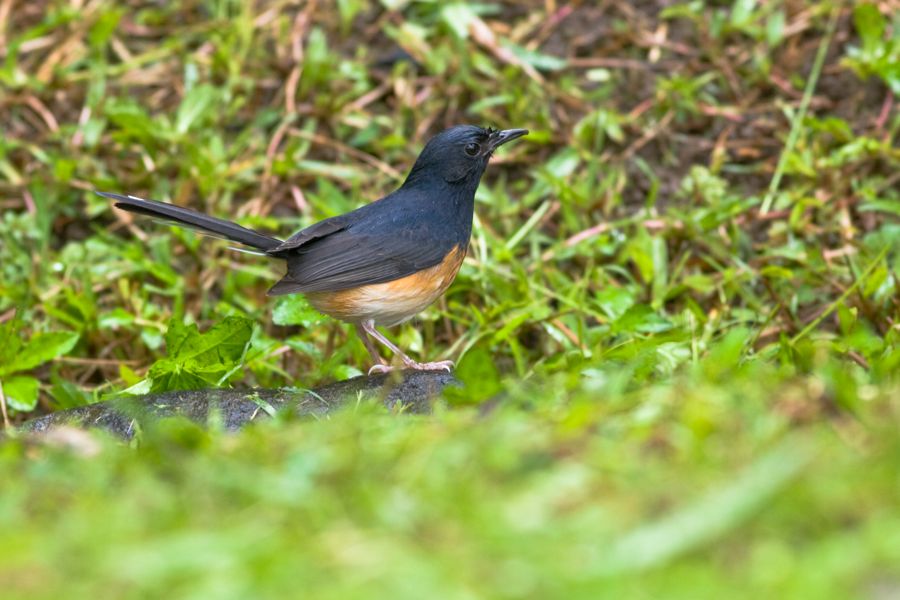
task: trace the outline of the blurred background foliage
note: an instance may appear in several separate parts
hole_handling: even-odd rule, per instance
[[[279,423],[231,437],[172,422],[142,433],[133,450],[92,434],[71,432],[43,443],[15,439],[0,446],[3,480],[0,587],[23,596],[282,597],[305,587],[320,597],[595,597],[598,592],[699,597],[773,592],[796,597],[894,597],[900,584],[898,407],[900,228],[900,115],[900,9],[895,2],[704,1],[675,2],[322,0],[316,2],[0,0],[0,368],[5,422],[90,402],[131,387],[159,390],[220,384],[307,387],[360,374],[368,357],[349,327],[320,317],[299,298],[271,300],[264,293],[278,275],[278,265],[231,251],[225,244],[121,214],[90,191],[104,189],[171,201],[283,235],[378,198],[398,185],[428,136],[453,123],[530,128],[531,136],[497,154],[479,191],[470,255],[445,299],[391,335],[424,360],[453,358],[468,388],[447,398],[453,409],[429,418],[401,418],[364,406],[320,423]],[[173,351],[174,339],[214,351],[200,359]]]

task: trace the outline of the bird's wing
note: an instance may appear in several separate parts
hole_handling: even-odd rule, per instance
[[[285,258],[294,253],[303,246],[315,240],[334,234],[343,230],[352,222],[351,216],[357,211],[326,219],[318,222],[296,233],[289,238],[269,250],[268,254],[276,257]]]
[[[440,263],[459,242],[443,236],[437,238],[424,227],[391,228],[391,233],[381,233],[377,230],[349,226],[309,240],[280,255],[288,261],[288,270],[284,278],[269,290],[270,296],[302,292],[325,291],[336,291],[403,278]]]

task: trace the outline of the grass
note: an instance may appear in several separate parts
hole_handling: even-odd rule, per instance
[[[283,234],[379,197],[396,187],[430,133],[460,122],[531,129],[532,135],[497,154],[479,191],[470,255],[444,300],[390,335],[422,360],[453,359],[466,386],[432,417],[414,417],[359,403],[322,422],[280,419],[233,435],[176,421],[148,425],[130,446],[91,432],[64,431],[42,440],[13,437],[0,443],[0,588],[4,597],[460,597],[759,597],[890,597],[900,584],[900,513],[897,509],[900,226],[898,25],[880,4],[696,2],[672,5],[377,2],[140,4],[99,1],[0,4],[0,373],[6,422],[99,400],[129,388],[169,389],[186,385],[311,386],[360,374],[368,355],[349,327],[320,317],[299,298],[273,301],[264,295],[278,267],[190,233],[130,219],[90,192],[97,187],[165,199]],[[168,346],[187,337],[212,349],[213,364],[191,362]]]

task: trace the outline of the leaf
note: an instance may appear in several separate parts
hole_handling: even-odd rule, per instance
[[[191,326],[191,334],[181,346],[175,358],[180,359],[192,359],[203,365],[215,364],[224,361],[238,361],[242,356],[246,345],[249,341],[253,330],[253,321],[244,317],[230,316],[203,334],[197,333],[196,325]]]
[[[92,397],[90,393],[83,390],[73,383],[54,376],[52,386],[49,390],[49,394],[60,409],[67,409],[86,405],[90,403]]]
[[[152,383],[151,390],[155,392],[218,386],[221,382],[242,360],[253,333],[253,322],[245,317],[231,316],[201,334],[195,324],[185,325],[179,321],[172,321],[166,334],[167,357],[154,363],[148,374]]]
[[[115,308],[114,310],[101,314],[98,320],[98,324],[101,329],[109,329],[116,330],[122,327],[134,324],[135,316],[122,308]]]
[[[22,344],[20,339],[17,334],[17,325],[20,321],[13,319],[0,325],[0,374],[4,373],[5,369],[4,365],[6,365],[15,358]]]
[[[611,328],[613,333],[658,333],[670,330],[673,324],[658,314],[647,305],[640,304],[633,306],[626,311],[624,315],[615,322]]]
[[[117,128],[117,135],[127,138],[136,138],[147,141],[160,137],[165,137],[161,131],[160,124],[149,116],[144,108],[131,99],[110,98],[105,105],[104,113]]]
[[[580,120],[575,126],[574,130],[576,138],[588,149],[599,150],[605,142],[607,137],[616,142],[622,142],[624,138],[624,133],[621,126],[622,118],[617,112],[598,109]]]
[[[473,404],[482,402],[489,399],[502,391],[499,372],[496,366],[495,359],[487,348],[482,346],[477,346],[466,353],[453,374],[463,383],[463,387],[450,387],[444,390],[444,394],[451,403],[458,404]]]
[[[885,19],[876,6],[870,3],[861,3],[853,9],[853,18],[855,27],[860,36],[866,51],[871,51],[882,42],[882,40],[886,26]]]
[[[568,63],[565,59],[555,56],[531,50],[513,43],[504,41],[502,45],[506,48],[518,59],[523,63],[542,71],[557,71],[566,68]]]
[[[753,17],[753,13],[756,6],[756,0],[737,0],[733,5],[731,16],[731,25],[735,27],[741,27],[749,24]]]
[[[775,10],[769,17],[766,23],[766,40],[769,46],[774,48],[784,39],[785,33],[784,33],[786,18],[784,10]]]
[[[16,376],[2,381],[3,393],[6,400],[7,406],[13,409],[24,412],[32,411],[37,405],[39,386],[39,381],[33,377],[27,376]]]
[[[358,182],[365,179],[363,172],[359,169],[351,165],[343,165],[331,163],[323,161],[309,160],[301,160],[296,163],[296,168],[301,171],[314,175],[327,177],[339,181],[345,181],[353,183]]]
[[[179,320],[172,319],[169,324],[166,332],[164,336],[166,347],[167,355],[171,357],[175,356],[178,352],[183,344],[193,335],[200,335],[196,325],[187,325]]]
[[[619,319],[635,302],[634,295],[624,287],[609,285],[600,290],[596,295],[596,302],[604,313],[611,319]]]
[[[576,149],[572,148],[567,148],[555,155],[545,162],[544,167],[550,174],[559,179],[563,179],[572,175],[581,164],[581,160]]]
[[[79,339],[79,334],[74,332],[56,332],[54,333],[44,333],[35,335],[9,362],[0,366],[0,376],[30,369],[71,351]]]
[[[466,39],[469,34],[469,28],[471,23],[479,18],[477,14],[466,3],[460,2],[446,4],[441,11],[441,16],[443,20],[456,37],[460,39]]]
[[[738,366],[744,353],[749,347],[751,336],[750,330],[745,327],[737,327],[730,331],[710,349],[708,354],[703,361],[704,370],[709,378],[715,380],[720,379]]]
[[[192,127],[203,115],[209,111],[217,96],[217,90],[208,84],[202,84],[192,89],[187,93],[178,109],[175,124],[175,129],[178,134],[186,134]]]
[[[218,385],[220,380],[229,370],[229,365],[224,364],[216,365],[197,365],[193,360],[183,363],[170,359],[161,359],[152,366],[149,372],[151,383],[150,392],[157,392],[178,390],[199,389]]]
[[[298,325],[304,327],[309,327],[322,321],[324,317],[310,305],[306,298],[301,295],[295,294],[296,295],[281,296],[276,302],[273,312],[273,322],[278,325],[285,326]]]

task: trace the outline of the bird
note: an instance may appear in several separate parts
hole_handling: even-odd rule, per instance
[[[471,125],[457,125],[439,132],[426,143],[401,186],[385,196],[349,212],[314,223],[283,240],[219,218],[173,204],[118,193],[95,191],[113,201],[116,208],[227,239],[259,253],[286,262],[286,274],[268,290],[268,295],[303,294],[317,311],[353,325],[374,363],[368,374],[386,373],[395,369],[377,350],[371,339],[377,340],[399,358],[407,369],[452,371],[453,361],[416,362],[376,328],[393,327],[415,317],[444,293],[455,278],[466,255],[472,231],[475,194],[492,154],[502,145],[529,134],[527,129],[498,130]]]

